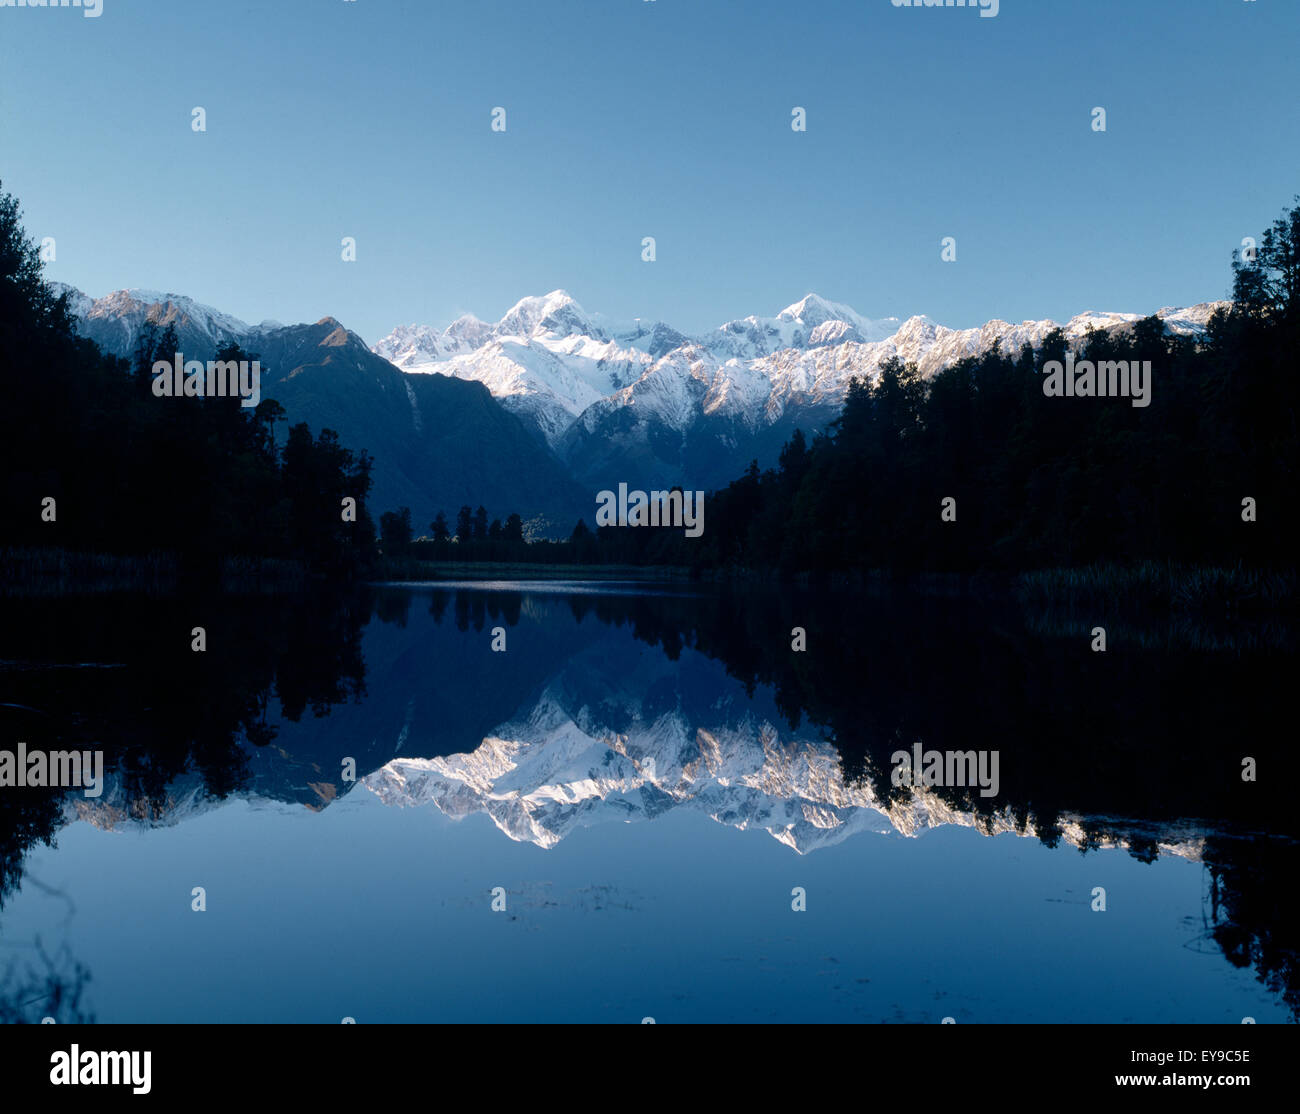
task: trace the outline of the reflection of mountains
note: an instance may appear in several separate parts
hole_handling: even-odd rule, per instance
[[[326,778],[338,793],[352,787],[336,779],[341,756],[358,753],[358,775],[383,768],[367,783],[388,799],[429,799],[456,816],[482,810],[513,837],[550,846],[576,825],[688,806],[738,826],[760,826],[801,851],[838,840],[858,830],[917,831],[937,823],[976,823],[985,831],[1016,829],[1093,848],[1118,839],[1151,857],[1161,842],[1185,844],[1185,832],[1232,828],[1295,834],[1288,775],[1296,763],[1274,728],[1292,660],[1286,655],[1178,654],[1117,647],[1105,656],[1086,651],[1087,641],[1026,635],[1013,613],[943,601],[872,602],[787,594],[631,597],[437,589],[379,593],[365,639],[369,699],[318,722],[280,727],[277,747],[252,757],[258,788],[273,795],[321,804]],[[917,741],[939,750],[999,750],[1002,793],[989,801],[952,788],[914,796],[889,784],[890,754]],[[314,764],[286,786],[282,762],[291,753],[305,753]],[[1240,778],[1241,754],[1251,754],[1268,773],[1251,785]],[[798,624],[810,633],[807,653],[791,652],[788,632]],[[508,652],[490,652],[490,629],[508,628]]]
[[[573,825],[630,810],[647,816],[684,803],[741,826],[762,826],[799,850],[836,840],[859,828],[910,832],[946,820],[1034,831],[1049,842],[1068,816],[1110,816],[1176,826],[1185,817],[1290,832],[1286,750],[1273,729],[1289,656],[1182,655],[1114,649],[1104,656],[1082,651],[1078,639],[1027,637],[1009,615],[951,603],[852,601],[795,594],[630,596],[449,589],[379,590],[366,599],[309,601],[289,607],[262,601],[112,605],[78,601],[58,623],[18,620],[9,627],[32,669],[0,668],[0,700],[29,707],[22,723],[0,722],[9,735],[105,745],[110,784],[100,802],[77,801],[81,816],[162,820],[178,806],[238,792],[321,808],[354,786],[342,777],[346,758],[391,800],[417,792],[456,814],[482,809],[515,837],[550,845]],[[888,782],[890,753],[918,741],[940,750],[998,750],[1002,793],[991,802],[946,789],[916,799]],[[209,653],[157,656],[198,618],[209,626]],[[1239,777],[1241,752],[1259,759],[1261,781],[1246,787]],[[807,653],[791,652],[788,631],[797,624],[810,633]],[[1087,845],[1116,834],[1115,826],[1088,822]],[[61,668],[67,662],[120,662],[114,670]],[[507,653],[490,650],[494,627],[508,630]]]
[[[795,597],[623,596],[435,588],[379,591],[346,609],[346,621],[323,621],[329,604],[286,614],[279,647],[268,647],[253,618],[212,625],[214,642],[239,635],[206,670],[185,661],[166,679],[171,694],[158,694],[156,670],[85,671],[91,729],[133,741],[99,801],[74,800],[75,814],[102,825],[134,818],[163,823],[232,791],[320,808],[354,788],[342,775],[346,758],[385,801],[430,801],[456,817],[482,810],[510,837],[550,847],[576,826],[688,807],[740,828],[761,827],[800,852],[841,840],[857,830],[913,833],[941,823],[972,824],[987,832],[1016,830],[1091,847],[1132,839],[1144,856],[1222,824],[1289,832],[1277,734],[1266,730],[1289,658],[1145,653],[1126,659],[1079,653],[1069,639],[1028,638],[996,615],[947,604],[928,614],[919,600],[898,606]],[[937,750],[999,750],[1003,792],[990,801],[951,788],[914,795],[889,783],[889,754],[918,740]],[[1237,754],[1247,746],[1270,776],[1244,789]],[[797,623],[810,631],[809,652],[791,653],[787,633]],[[190,757],[161,745],[167,735],[196,738]],[[132,659],[93,645],[82,660]],[[492,628],[508,630],[507,652],[491,652]],[[170,609],[155,624],[183,625]],[[67,671],[51,684],[65,696]],[[107,710],[101,689],[117,693]]]
[[[349,757],[362,784],[392,804],[432,803],[454,817],[482,812],[512,838],[552,847],[576,827],[689,809],[736,828],[760,828],[802,853],[865,831],[913,834],[944,823],[1020,833],[1089,849],[1118,845],[1145,862],[1171,852],[1205,862],[1210,906],[1207,929],[1234,964],[1249,965],[1294,1007],[1300,979],[1283,883],[1295,870],[1294,756],[1280,732],[1293,657],[1277,654],[1174,654],[1116,642],[1107,654],[1089,654],[1080,639],[1032,634],[1014,609],[936,601],[710,593],[688,596],[566,595],[559,585],[552,591],[378,590],[358,600],[69,600],[63,609],[6,603],[0,636],[0,722],[4,744],[101,746],[106,750],[104,795],[0,792],[0,903],[18,883],[27,850],[76,818],[103,826],[177,823],[231,795],[324,808],[356,786],[342,777]],[[1001,794],[988,800],[956,788],[912,793],[889,783],[889,754],[918,741],[936,750],[999,750]],[[185,653],[190,626],[202,622],[208,629],[208,653]],[[1242,754],[1258,759],[1259,782],[1240,780]],[[793,625],[808,631],[807,653],[789,649]],[[508,651],[492,653],[492,627],[507,630]],[[67,668],[78,663],[113,663],[121,669]]]
[[[869,778],[846,782],[840,751],[811,732],[782,732],[769,694],[758,690],[749,699],[719,665],[689,650],[676,662],[640,652],[611,637],[570,659],[523,715],[497,727],[473,751],[432,758],[396,758],[366,779],[366,785],[389,805],[432,804],[456,819],[482,811],[510,838],[551,848],[577,827],[607,822],[651,819],[675,807],[701,811],[721,823],[742,829],[761,828],[800,853],[838,842],[858,832],[899,832],[909,835],[943,824],[977,826],[987,834],[1019,830],[1008,812],[982,816],[954,806],[933,792],[920,791],[892,801],[878,797]],[[1191,835],[1160,849],[1195,857],[1200,842]],[[1065,822],[1064,839],[1081,846],[1086,839],[1077,825]]]

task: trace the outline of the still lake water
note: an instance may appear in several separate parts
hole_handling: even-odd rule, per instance
[[[99,747],[106,753],[103,795],[0,787],[0,1015],[12,1020],[328,1022],[638,1021],[1077,1022],[1286,1022],[1297,1015],[1295,927],[1283,910],[1298,860],[1277,718],[1295,661],[1290,649],[1189,651],[1168,635],[1127,631],[1117,619],[1106,655],[1089,652],[1089,620],[951,601],[578,583],[444,584],[377,587],[348,600],[69,600],[0,606],[0,746]],[[999,793],[891,785],[891,754],[919,742],[926,748],[998,752]],[[1242,755],[1258,760],[1260,781],[1241,782]],[[193,626],[206,627],[207,651],[189,651]],[[791,652],[793,627],[806,630],[807,651]]]

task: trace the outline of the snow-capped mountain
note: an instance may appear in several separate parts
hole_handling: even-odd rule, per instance
[[[282,327],[278,322],[267,320],[258,325],[250,325],[232,316],[182,295],[142,289],[118,290],[95,300],[74,287],[53,281],[50,286],[58,293],[67,293],[71,310],[78,321],[79,331],[106,351],[123,356],[130,356],[142,328],[149,322],[161,330],[171,325],[176,331],[181,351],[206,358],[231,341],[246,346],[265,333]]]
[[[653,365],[655,358],[630,335],[617,342],[565,292],[558,290],[542,297],[523,298],[493,326],[464,315],[441,333],[424,325],[397,329],[372,350],[409,372],[434,372],[483,383],[493,395],[533,425],[553,447],[576,418],[590,406],[644,375]]]
[[[635,479],[708,488],[735,478],[752,457],[771,457],[797,425],[816,429],[835,415],[853,378],[874,376],[892,356],[914,364],[928,377],[966,356],[979,356],[999,342],[1008,351],[1039,346],[1059,326],[1072,346],[1080,345],[1090,329],[1113,330],[1140,320],[1137,314],[1084,312],[1062,325],[1048,319],[1014,324],[999,319],[966,331],[946,328],[925,317],[869,319],[847,306],[810,294],[773,316],[729,321],[704,336],[690,337],[664,323],[613,325],[586,310],[563,290],[523,299],[494,325],[463,316],[442,332],[427,326],[401,327],[373,350],[409,372],[442,374],[482,382],[506,407],[520,416],[585,482],[603,482],[619,468]],[[1200,335],[1214,310],[1228,303],[1218,302],[1158,311],[1169,334]]]
[[[796,427],[814,433],[837,415],[852,379],[873,378],[892,356],[916,365],[927,378],[967,356],[979,356],[996,344],[1013,353],[1025,345],[1037,348],[1059,326],[1076,349],[1090,331],[1128,328],[1140,315],[1088,312],[1059,325],[1054,321],[992,322],[970,329],[949,329],[926,317],[869,319],[845,305],[810,294],[771,317],[752,316],[727,322],[702,336],[688,336],[662,321],[613,322],[585,308],[562,289],[548,294],[521,299],[495,324],[465,314],[443,329],[420,324],[398,328],[372,347],[371,354],[407,375],[399,396],[410,399],[428,373],[482,385],[579,489],[596,491],[625,480],[641,487],[679,484],[697,490],[717,489],[741,474],[753,458],[769,467]],[[231,340],[265,356],[276,351],[285,328],[272,322],[251,325],[180,295],[134,290],[92,299],[68,286],[67,291],[82,332],[110,352],[129,357],[144,323],[176,326],[183,351],[203,357]],[[1213,312],[1229,303],[1214,302],[1157,311],[1168,334],[1200,336]],[[455,497],[479,501],[472,490]],[[363,443],[374,452],[382,451],[379,443]]]
[[[783,350],[794,349],[803,350],[855,341],[861,343],[885,340],[898,329],[898,318],[887,318],[876,321],[866,319],[847,306],[828,301],[810,293],[772,318],[748,317],[741,320],[728,322],[700,341],[716,358],[752,360]]]
[[[672,413],[677,427],[689,422],[701,409],[710,414],[725,398],[747,413],[761,412],[763,376],[745,375],[745,365],[779,352],[812,350],[848,343],[880,343],[898,331],[898,319],[868,320],[848,307],[810,295],[771,318],[750,317],[726,323],[704,338],[690,338],[662,322],[614,326],[587,312],[565,290],[555,290],[545,296],[523,298],[492,326],[472,317],[461,317],[444,331],[417,325],[399,328],[374,346],[374,351],[408,372],[433,372],[479,381],[512,409],[533,419],[549,443],[557,447],[573,421],[598,401],[613,400],[624,406],[640,400],[629,392],[651,377],[647,397],[659,401],[658,413]],[[747,382],[738,399],[736,383]]]

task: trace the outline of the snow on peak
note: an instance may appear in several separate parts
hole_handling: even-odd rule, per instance
[[[399,326],[374,346],[374,352],[400,367],[438,360],[442,354],[441,340],[443,335],[436,329],[430,326],[413,324],[408,326]]]
[[[804,298],[781,311],[777,316],[778,320],[799,322],[813,329],[827,321],[835,320],[856,324],[860,319],[859,315],[847,306],[827,301],[814,293],[809,293]]]
[[[829,300],[810,292],[804,298],[781,311],[777,316],[777,321],[798,323],[809,329],[809,347],[827,343],[841,343],[846,340],[871,342],[885,339],[897,330],[900,320],[892,317],[879,320],[867,319],[847,305]],[[842,323],[840,327],[834,327],[836,323]]]
[[[251,327],[239,319],[183,295],[146,289],[134,288],[113,292],[95,301],[92,316],[121,315],[140,308],[150,320],[165,322],[184,316],[205,332],[248,333]]]
[[[445,332],[447,336],[468,340],[480,340],[490,334],[492,327],[471,314],[462,314],[448,326]]]
[[[872,343],[885,340],[895,333],[900,325],[897,317],[874,321],[864,317],[850,307],[811,293],[771,318],[753,316],[726,322],[702,341],[718,357],[724,359],[756,359],[788,349],[804,350],[850,343]]]
[[[1189,307],[1162,307],[1156,314],[1164,323],[1169,332],[1176,335],[1192,335],[1204,333],[1213,314],[1221,309],[1226,310],[1230,303],[1222,301],[1200,303]]]
[[[562,337],[578,334],[591,336],[599,333],[582,308],[566,291],[557,289],[543,296],[524,297],[497,323],[496,334],[502,336],[530,337],[547,334]]]
[[[1139,315],[1091,312],[1079,315],[1061,327],[1049,320],[1011,323],[995,319],[972,329],[949,329],[926,317],[867,319],[846,305],[810,293],[772,317],[751,316],[727,322],[702,336],[689,337],[658,320],[617,324],[586,311],[564,289],[521,299],[494,326],[464,315],[442,332],[422,325],[398,328],[373,349],[407,371],[436,372],[483,383],[504,405],[531,421],[554,448],[580,420],[586,430],[616,409],[630,406],[639,422],[651,417],[681,432],[702,416],[728,416],[752,427],[777,421],[790,405],[837,406],[853,377],[875,378],[883,362],[894,357],[916,365],[926,378],[963,358],[979,356],[996,344],[1013,354],[1027,344],[1037,349],[1054,328],[1063,328],[1071,344],[1082,343],[1090,327],[1109,329],[1131,325]],[[1197,336],[1220,303],[1206,303],[1186,309],[1163,309],[1158,314],[1171,334]]]
[[[179,294],[139,288],[116,290],[100,298],[92,298],[70,286],[56,283],[55,290],[68,293],[70,305],[78,320],[81,333],[111,351],[130,350],[140,329],[148,323],[160,329],[173,325],[181,342],[190,347],[211,348],[234,341],[243,344],[267,330],[267,324],[252,326],[233,316]]]

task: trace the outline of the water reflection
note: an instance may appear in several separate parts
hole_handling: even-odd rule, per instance
[[[761,829],[799,855],[841,843],[860,833],[903,833],[955,825],[1091,850],[1118,846],[1143,863],[1172,855],[1206,864],[1204,942],[1256,976],[1296,1016],[1299,1001],[1294,932],[1282,911],[1285,882],[1297,865],[1291,757],[1275,729],[1293,660],[1289,652],[1176,652],[1156,634],[1094,654],[1072,628],[1008,606],[951,601],[593,586],[439,585],[374,588],[347,598],[199,601],[112,599],[6,604],[0,658],[0,747],[101,747],[106,753],[106,790],[95,800],[76,792],[0,789],[0,939],[5,900],[19,889],[26,855],[77,819],[102,828],[178,825],[234,795],[322,809],[360,789],[391,805],[432,805],[454,819],[482,813],[508,838],[551,849],[580,828],[694,811],[735,829]],[[929,749],[998,752],[1001,784],[992,798],[965,787],[895,785],[890,756],[919,742]],[[74,1011],[86,973],[69,954],[38,952],[0,981],[0,1018],[30,1020],[34,986]],[[206,627],[208,651],[189,652],[190,629]],[[1241,780],[1244,755],[1263,772],[1255,783]],[[806,651],[791,650],[794,628],[805,631]]]

